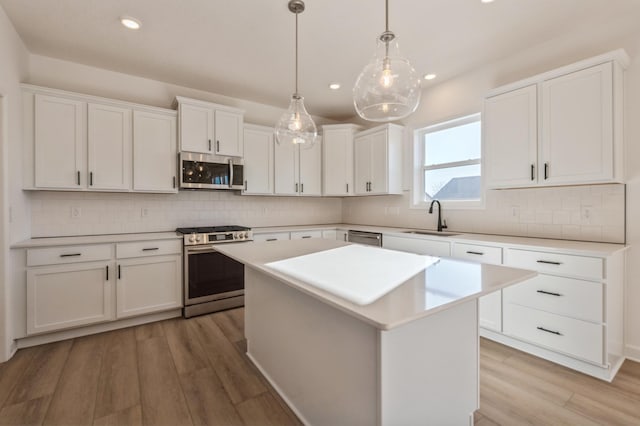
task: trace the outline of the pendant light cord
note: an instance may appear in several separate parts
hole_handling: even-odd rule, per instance
[[[389,12],[388,5],[388,0],[385,0],[385,28],[387,33],[389,30],[389,21],[388,16]]]
[[[295,15],[295,95],[298,96],[298,17],[299,13],[296,12]]]

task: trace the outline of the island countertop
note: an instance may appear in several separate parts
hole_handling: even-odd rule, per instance
[[[221,244],[216,246],[216,250],[252,268],[277,279],[283,283],[320,300],[368,323],[382,330],[389,330],[412,321],[434,314],[470,300],[475,299],[524,280],[535,277],[537,272],[494,265],[473,263],[445,258],[416,275],[369,305],[358,305],[314,286],[308,283],[276,271],[265,264],[273,262],[333,249],[350,244],[345,242],[321,239],[304,239],[267,242],[251,242],[239,244]],[[357,271],[358,265],[354,264],[352,269]]]

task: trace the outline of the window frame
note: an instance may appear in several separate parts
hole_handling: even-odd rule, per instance
[[[483,162],[484,150],[482,122],[481,113],[478,112],[444,121],[418,128],[413,131],[413,147],[412,151],[413,159],[413,176],[411,188],[411,208],[418,209],[426,209],[432,200],[426,196],[424,175],[426,171],[459,166],[480,164],[481,170],[480,198],[476,200],[439,200],[443,208],[450,209],[483,209],[485,206],[485,180],[482,168],[484,164]],[[424,136],[427,134],[467,124],[474,122],[480,122],[481,129],[480,132],[480,158],[476,159],[445,163],[428,166],[424,164],[425,154],[425,149]]]

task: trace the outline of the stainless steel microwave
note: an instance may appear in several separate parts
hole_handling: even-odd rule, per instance
[[[180,188],[185,189],[244,189],[243,164],[243,160],[239,157],[224,157],[206,154],[187,152],[181,152],[179,157],[180,179]]]

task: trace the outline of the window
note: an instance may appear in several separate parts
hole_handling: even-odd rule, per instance
[[[455,207],[472,206],[480,206],[482,185],[481,176],[481,128],[480,113],[420,129],[415,131],[415,144],[414,157],[415,161],[414,196],[414,205],[421,205],[433,199],[437,199]]]

